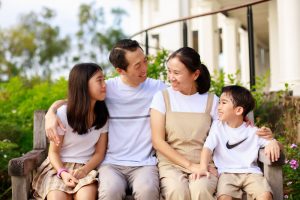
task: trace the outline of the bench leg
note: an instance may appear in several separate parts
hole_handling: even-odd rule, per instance
[[[28,200],[29,198],[29,194],[30,186],[29,177],[23,176],[13,176],[11,177],[12,185],[12,200]]]
[[[282,166],[272,166],[264,165],[264,175],[266,178],[272,189],[273,193],[273,200],[282,200],[283,198],[283,181],[282,170]]]

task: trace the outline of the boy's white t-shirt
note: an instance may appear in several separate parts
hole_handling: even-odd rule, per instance
[[[213,159],[215,164],[218,169],[218,173],[220,174],[225,172],[230,173],[256,173],[263,174],[257,164],[258,153],[259,149],[263,147],[269,143],[269,141],[260,137],[256,136],[257,127],[246,126],[245,121],[239,128],[230,128],[227,124],[217,120],[212,124],[208,137],[206,139],[204,146],[209,149],[213,152]],[[235,146],[233,145],[238,143],[241,142],[241,143]]]
[[[95,146],[102,133],[108,133],[108,122],[101,128],[96,130],[94,126],[88,130],[88,133],[80,135],[76,132],[73,132],[73,128],[68,124],[67,115],[67,105],[64,105],[57,109],[57,115],[60,119],[66,128],[66,132],[63,132],[59,127],[57,132],[61,135],[64,135],[64,137],[60,152],[62,162],[83,163],[83,164],[90,160],[95,151]]]
[[[169,96],[170,101],[170,105],[172,112],[187,112],[200,113],[204,113],[206,109],[208,96],[208,93],[200,94],[198,92],[192,95],[185,95],[178,91],[175,91],[172,87],[168,87],[170,88],[167,88]],[[158,91],[154,96],[150,107],[164,114],[166,113],[166,109],[165,102],[163,96],[162,91]],[[219,99],[215,94],[214,96],[213,103],[211,111],[211,115],[213,119],[214,120],[218,119],[217,112],[217,108]]]

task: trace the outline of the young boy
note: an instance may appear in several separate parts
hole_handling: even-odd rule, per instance
[[[279,156],[280,150],[277,140],[267,140],[259,137],[254,133],[257,131],[257,127],[246,126],[243,120],[246,115],[254,108],[255,102],[250,92],[245,88],[234,85],[232,86],[223,87],[218,107],[218,112],[219,120],[214,122],[207,138],[202,151],[200,164],[201,168],[199,173],[190,175],[192,179],[199,178],[204,175],[210,176],[209,175],[207,168],[213,152],[213,159],[220,175],[217,188],[217,194],[218,200],[237,198],[242,198],[242,189],[256,199],[272,199],[272,191],[267,181],[257,164],[258,153],[259,149],[266,146],[271,156],[277,160]]]

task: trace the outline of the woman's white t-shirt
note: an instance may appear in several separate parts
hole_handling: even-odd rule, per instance
[[[171,87],[167,88],[169,96],[171,109],[174,112],[185,112],[200,113],[204,113],[206,109],[208,96],[208,93],[200,94],[198,92],[192,95],[185,95],[178,91],[173,90],[173,89],[174,88]],[[164,114],[166,113],[166,109],[165,102],[163,96],[162,91],[158,91],[154,96],[150,107]],[[218,103],[219,99],[215,94],[214,96],[213,102],[212,106],[211,113],[210,113],[213,119],[214,120],[218,119],[217,110]]]

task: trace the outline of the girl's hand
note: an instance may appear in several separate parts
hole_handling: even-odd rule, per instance
[[[278,143],[274,138],[265,148],[265,152],[264,150],[266,156],[270,158],[271,161],[273,162],[277,161],[280,156],[280,147]]]
[[[75,178],[80,179],[86,177],[87,175],[86,171],[83,169],[83,167],[79,168],[75,170],[71,171],[71,173]]]
[[[61,173],[61,177],[63,180],[63,181],[65,184],[66,185],[70,187],[75,187],[77,185],[78,181],[76,178],[69,173],[65,171]]]

